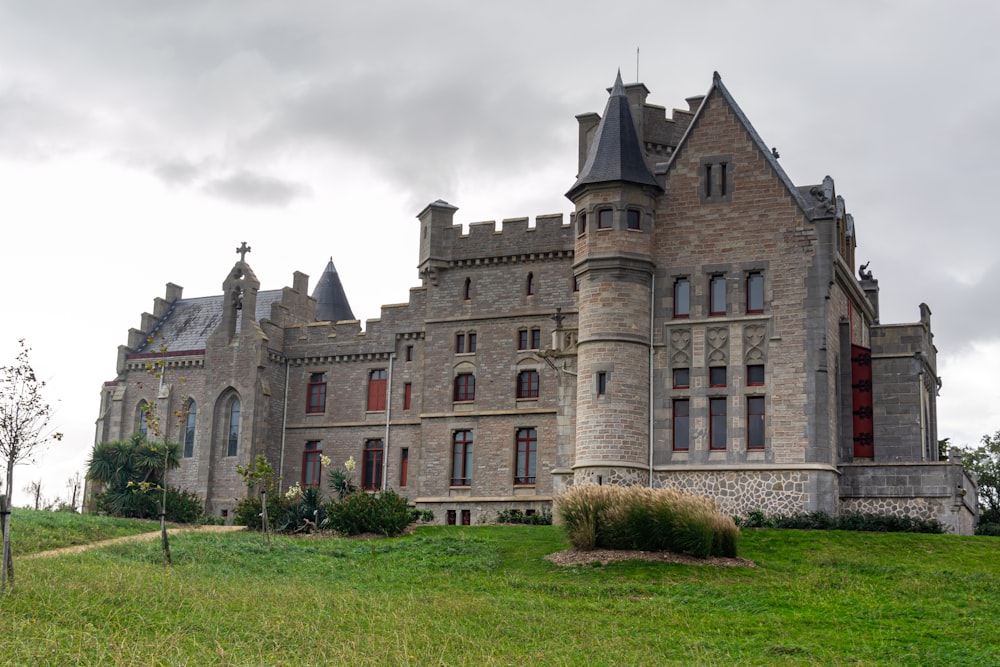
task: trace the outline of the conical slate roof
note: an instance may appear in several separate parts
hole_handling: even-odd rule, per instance
[[[633,120],[619,71],[604,113],[589,149],[586,161],[576,182],[567,194],[571,200],[582,187],[588,184],[622,181],[661,188],[646,164],[638,135]]]
[[[355,320],[355,318],[331,257],[313,292],[312,296],[316,301],[316,321],[324,321]]]

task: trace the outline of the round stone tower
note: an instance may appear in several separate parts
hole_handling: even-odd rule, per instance
[[[576,212],[575,275],[579,284],[577,409],[574,478],[575,484],[647,484],[649,479],[651,330],[650,319],[654,269],[651,238],[657,197],[664,192],[647,165],[619,73],[603,115],[593,135],[579,177],[566,196],[574,203]]]

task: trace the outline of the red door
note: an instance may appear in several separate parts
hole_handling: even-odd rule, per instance
[[[871,353],[870,349],[855,345],[851,345],[852,387],[853,437],[855,458],[873,458],[874,453],[873,407],[872,388]]]

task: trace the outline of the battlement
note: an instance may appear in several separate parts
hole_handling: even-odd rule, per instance
[[[532,226],[528,217],[504,219],[499,230],[496,221],[471,222],[467,233],[463,233],[462,225],[453,223],[453,214],[458,209],[440,200],[428,206],[419,217],[421,221],[421,266],[428,262],[447,263],[464,260],[559,252],[573,249],[574,240],[571,221],[565,222],[563,214],[538,215]]]

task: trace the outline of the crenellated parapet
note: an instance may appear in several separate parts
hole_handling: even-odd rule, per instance
[[[462,225],[454,223],[453,215],[457,208],[439,200],[428,206],[418,217],[421,221],[421,250],[419,267],[423,276],[429,270],[468,261],[483,262],[505,258],[520,258],[542,260],[550,257],[561,258],[565,252],[572,252],[573,246],[572,226],[561,214],[537,215],[532,226],[528,217],[504,219],[499,230],[496,221],[473,222],[469,224],[468,232],[464,234]]]

